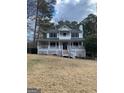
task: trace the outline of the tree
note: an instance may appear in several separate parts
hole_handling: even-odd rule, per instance
[[[88,17],[83,20],[80,24],[84,25],[83,26],[84,35],[83,33],[84,39],[84,46],[86,50],[87,56],[89,56],[93,57],[93,58],[97,56],[97,16],[93,14],[89,14]]]
[[[64,25],[70,26],[70,23],[67,19],[66,21],[62,20],[58,22],[58,28]]]
[[[44,30],[54,25],[51,23],[50,22],[51,19],[54,11],[54,6],[52,5],[54,5],[56,1],[54,0],[27,0],[27,47],[28,53],[36,53],[37,49],[36,48],[37,43],[36,40],[38,37],[40,33],[40,31]]]
[[[76,21],[72,21],[71,24],[71,28],[74,29],[78,29],[79,27],[78,22]]]
[[[77,21],[73,21],[71,22],[67,20],[64,21],[62,20],[58,22],[58,27],[60,27],[64,25],[65,25],[71,28],[72,29],[78,29],[79,27],[78,22]]]
[[[50,23],[50,21],[52,17],[54,10],[54,6],[53,5],[57,2],[54,0],[37,0],[37,5],[36,14],[35,29],[34,34],[34,38],[33,42],[34,40],[34,45],[36,45],[36,37],[37,39],[39,35],[42,30],[47,30],[47,28],[51,27],[53,24]],[[37,28],[38,26],[38,30]]]
[[[27,0],[27,19],[30,17],[35,15],[36,11],[36,0]]]
[[[89,35],[85,38],[84,43],[84,45],[86,50],[87,56],[93,57],[93,58],[97,57],[97,37],[94,35]]]
[[[32,43],[31,42],[33,43],[34,36],[33,38],[34,32],[34,26],[32,26],[32,23],[36,22],[35,21],[35,17],[34,16],[36,12],[36,2],[35,1],[37,0],[27,0],[27,43]],[[29,44],[28,45],[28,47],[30,47]],[[32,48],[32,45],[31,46]]]
[[[93,14],[89,14],[87,18],[86,18],[81,22],[83,25],[84,34],[84,38],[88,36],[88,35],[97,34],[97,16]]]

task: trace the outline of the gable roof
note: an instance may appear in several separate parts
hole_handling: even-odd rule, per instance
[[[73,30],[66,25],[64,25],[62,26],[57,30],[62,31],[66,31]]]
[[[64,26],[58,27],[60,28],[50,29],[46,31],[44,31],[45,33],[50,32],[59,32],[59,31],[63,32],[67,31],[76,32],[83,32],[79,29],[72,29],[68,26],[66,25],[62,25]]]

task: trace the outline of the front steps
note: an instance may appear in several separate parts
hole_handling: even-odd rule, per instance
[[[62,56],[67,57],[69,56],[68,50],[63,50],[62,52]]]

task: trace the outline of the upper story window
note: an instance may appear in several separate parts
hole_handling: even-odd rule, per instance
[[[57,33],[50,33],[50,37],[54,38],[57,37]]]
[[[79,33],[72,33],[71,36],[74,37],[79,37]]]
[[[63,36],[66,36],[67,34],[68,33],[63,33]]]

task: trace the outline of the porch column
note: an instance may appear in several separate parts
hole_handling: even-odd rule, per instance
[[[72,43],[72,49],[74,46],[72,41]]]
[[[69,44],[70,46],[70,50],[71,48],[71,42]]]
[[[57,42],[55,42],[55,46],[57,49]]]
[[[50,45],[50,41],[48,41],[48,45],[47,54],[49,54]]]
[[[48,50],[50,47],[50,41],[48,41]]]
[[[59,42],[59,50],[61,48],[60,41]]]

